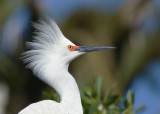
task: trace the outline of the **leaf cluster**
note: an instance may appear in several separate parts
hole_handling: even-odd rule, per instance
[[[114,87],[114,86],[112,87],[103,94],[102,93],[103,79],[100,77],[99,76],[96,80],[96,81],[93,86],[87,87],[85,87],[80,91],[81,95],[82,102],[84,113],[85,114],[134,114],[141,113],[142,109],[144,109],[144,106],[140,106],[139,108],[135,110],[133,107],[134,103],[134,95],[132,91],[128,91],[126,98],[122,98],[121,96],[116,94],[112,94]],[[45,98],[57,101],[58,103],[60,100],[58,94],[54,92],[55,93],[51,92],[49,95],[48,93],[44,91],[43,94],[44,97],[45,95]]]

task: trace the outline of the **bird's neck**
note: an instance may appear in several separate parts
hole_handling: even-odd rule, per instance
[[[68,65],[62,65],[61,67],[55,68],[52,69],[52,75],[51,72],[49,77],[47,77],[47,83],[51,86],[57,91],[60,96],[61,101],[60,103],[65,106],[68,110],[73,109],[71,110],[75,110],[75,112],[82,112],[82,106],[81,102],[79,89],[75,80],[72,76],[68,71]]]

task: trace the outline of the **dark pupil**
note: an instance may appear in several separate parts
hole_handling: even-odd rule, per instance
[[[68,47],[71,48],[71,46]]]

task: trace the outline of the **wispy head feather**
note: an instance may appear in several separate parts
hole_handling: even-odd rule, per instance
[[[43,21],[42,20],[37,23],[34,23],[33,27],[34,26],[36,30],[35,34],[33,38],[33,42],[27,42],[27,46],[30,50],[23,53],[22,55],[23,57],[21,58],[25,61],[24,62],[28,64],[27,67],[28,68],[32,70],[33,70],[34,74],[40,75],[44,75],[45,74],[44,71],[48,69],[46,68],[53,67],[51,66],[53,62],[52,61],[53,57],[56,52],[55,50],[57,45],[61,42],[65,43],[66,41],[72,43],[67,39],[66,39],[55,22],[53,20],[49,19],[47,19],[47,22]]]

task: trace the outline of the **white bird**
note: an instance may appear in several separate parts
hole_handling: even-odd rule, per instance
[[[35,36],[33,42],[28,42],[27,45],[30,49],[30,50],[23,53],[24,62],[28,63],[27,67],[32,70],[35,75],[49,85],[55,89],[60,96],[60,103],[50,100],[45,100],[35,103],[32,104],[28,106],[19,112],[18,114],[83,114],[83,110],[81,102],[80,94],[79,89],[75,80],[72,76],[68,71],[68,67],[71,61],[81,55],[87,52],[94,51],[110,49],[112,49],[115,47],[97,46],[77,46],[74,44],[63,35],[59,28],[53,20],[49,19],[48,20],[47,22],[43,21],[41,21],[38,23],[34,24],[35,27],[37,31]]]

